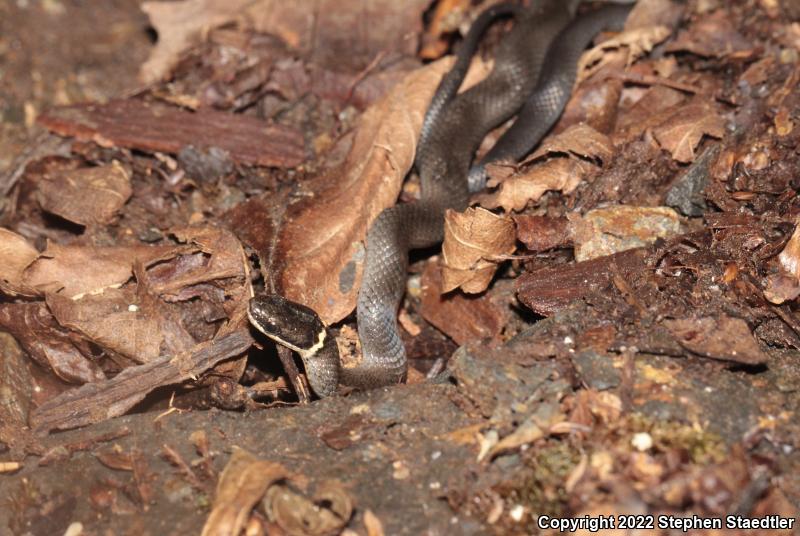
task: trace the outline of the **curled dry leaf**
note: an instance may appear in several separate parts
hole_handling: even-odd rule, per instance
[[[638,59],[652,50],[654,46],[665,40],[672,33],[669,27],[661,25],[656,25],[628,30],[598,45],[584,53],[578,63],[578,73],[577,84],[586,79],[607,65],[616,63],[623,59],[625,65],[630,65]]]
[[[602,162],[607,162],[613,154],[614,147],[609,137],[603,134],[586,124],[580,123],[570,127],[558,134],[548,137],[528,160],[534,160],[546,155],[561,154],[566,154],[589,159],[596,159]]]
[[[114,218],[117,212],[131,196],[130,171],[117,161],[104,166],[60,171],[51,176],[47,174],[39,184],[39,201],[43,209],[70,221],[81,225],[106,224]]]
[[[640,207],[619,205],[607,208],[590,210],[584,216],[574,215],[570,217],[570,228],[575,246],[575,257],[578,262],[588,260],[647,245],[659,238],[665,238],[679,234],[681,230],[681,217],[670,207]]]
[[[783,272],[773,274],[768,277],[764,295],[769,302],[779,304],[793,300],[800,294],[800,225],[797,225],[792,235],[778,256],[778,259]]]
[[[361,117],[350,152],[342,166],[312,181],[309,194],[289,208],[290,215],[280,232],[273,263],[281,268],[277,276],[278,288],[287,298],[310,307],[328,324],[341,320],[353,310],[359,288],[364,255],[363,241],[370,223],[383,210],[396,202],[405,176],[413,163],[417,140],[426,108],[441,77],[452,66],[449,58],[412,72],[385,97],[366,111]],[[482,64],[468,73],[466,84],[472,84],[487,71]]]
[[[339,534],[353,514],[353,500],[342,485],[335,481],[325,481],[318,486],[312,498],[296,491],[287,485],[279,484],[269,487],[263,500],[264,509],[269,519],[277,524],[290,536],[322,536]]]
[[[262,498],[271,485],[289,476],[289,471],[280,464],[260,459],[239,447],[234,447],[232,455],[221,475],[217,487],[212,510],[203,528],[202,536],[227,536],[240,534],[251,514],[252,509]]]
[[[721,315],[716,317],[689,318],[670,320],[665,320],[664,325],[677,339],[680,345],[692,352],[706,357],[750,365],[764,364],[768,361],[768,357],[760,348],[753,336],[747,323],[741,319]]]
[[[382,522],[380,520],[371,510],[367,509],[364,513],[364,524],[367,531],[367,536],[385,536]]]
[[[12,296],[16,295],[33,296],[37,294],[36,290],[23,283],[23,271],[39,256],[39,252],[23,237],[7,229],[0,228],[0,266],[0,291]]]
[[[448,292],[459,287],[467,293],[479,293],[487,288],[502,258],[512,253],[515,249],[516,234],[513,220],[507,216],[496,215],[482,208],[469,208],[462,213],[449,210],[445,213],[445,226],[442,253],[443,266],[442,270],[443,292]]]
[[[512,211],[521,211],[531,202],[536,202],[548,190],[560,191],[565,194],[571,193],[596,166],[586,161],[567,158],[552,158],[530,168],[521,174],[505,180],[495,192],[475,196],[483,207],[490,208],[500,207],[507,212]]]
[[[725,120],[711,104],[696,99],[695,101],[685,106],[680,107],[661,124],[653,129],[653,134],[661,147],[670,152],[675,160],[685,163],[693,161],[695,157],[695,149],[705,134],[715,138],[721,138],[725,132]]]
[[[531,415],[510,434],[504,437],[489,449],[485,456],[491,459],[502,453],[511,451],[536,441],[556,432],[557,425],[564,423],[566,417],[555,404],[541,403],[533,415]]]

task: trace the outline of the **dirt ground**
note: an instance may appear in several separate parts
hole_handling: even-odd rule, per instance
[[[176,9],[130,0],[0,0],[0,409],[0,534],[87,535],[274,534],[559,534],[543,520],[600,520],[620,522],[655,523],[653,534],[683,534],[683,518],[739,523],[724,533],[742,533],[755,518],[773,524],[747,534],[800,534],[800,328],[796,300],[800,292],[797,179],[800,160],[800,10],[792,0],[688,1],[646,0],[650,11],[587,62],[565,114],[535,154],[520,164],[491,168],[492,190],[476,197],[477,213],[451,219],[452,242],[478,244],[477,258],[458,250],[414,252],[400,321],[411,365],[407,384],[301,402],[274,346],[246,326],[248,292],[275,288],[314,307],[340,338],[355,346],[353,309],[367,224],[384,206],[418,197],[418,179],[402,182],[413,161],[417,124],[448,62],[443,57],[484,4],[442,0],[282,3],[273,0],[175,3]],[[486,37],[487,58],[502,36],[501,23]]]

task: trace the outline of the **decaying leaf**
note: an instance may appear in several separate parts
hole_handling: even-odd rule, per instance
[[[59,171],[52,176],[45,175],[39,186],[39,200],[43,209],[75,223],[83,225],[96,225],[109,223],[132,194],[130,182],[130,172],[116,160],[110,164],[98,167]]]
[[[560,133],[546,138],[537,150],[528,160],[535,160],[545,155],[566,154],[589,159],[596,159],[602,162],[607,162],[613,154],[614,146],[609,138],[586,124],[581,123],[572,126]]]
[[[73,298],[88,294],[102,293],[105,289],[119,287],[132,277],[134,264],[139,263],[146,267],[152,264],[172,257],[187,248],[180,246],[138,246],[116,247],[64,246],[50,241],[46,249],[23,273],[23,283],[41,294],[59,291],[62,295]]]
[[[693,161],[695,156],[695,149],[705,134],[715,138],[721,138],[725,132],[725,120],[708,102],[696,101],[680,108],[660,125],[653,129],[653,134],[661,146],[672,154],[673,158],[680,162],[687,163]]]
[[[415,37],[422,29],[422,13],[428,6],[430,0],[416,0],[400,3],[389,0],[371,0],[349,4],[331,0],[316,0],[304,2],[286,2],[278,0],[184,0],[176,2],[144,2],[141,8],[150,17],[151,23],[159,35],[159,40],[150,57],[140,68],[140,79],[145,83],[152,83],[164,77],[187,49],[200,42],[209,30],[238,20],[245,22],[257,32],[276,35],[288,45],[317,63],[343,66],[353,71],[361,70],[380,53],[395,51],[411,56],[416,51],[417,41]]]
[[[652,50],[654,46],[665,40],[672,33],[669,27],[661,25],[657,25],[628,30],[600,44],[584,53],[579,62],[577,84],[588,78],[608,64],[615,63],[620,59],[624,59],[624,64],[629,65]]]
[[[566,417],[555,404],[543,403],[531,415],[510,434],[502,438],[484,454],[489,460],[502,453],[510,451],[548,436],[556,431],[556,426],[564,422]]]
[[[353,512],[353,500],[341,483],[334,481],[325,481],[316,487],[313,497],[308,497],[287,485],[279,484],[272,486],[266,491],[263,501],[264,509],[269,519],[277,524],[290,536],[324,536],[338,534],[347,523]]]
[[[685,106],[686,98],[684,94],[674,89],[662,86],[649,87],[645,92],[634,104],[623,111],[618,119],[613,139],[617,142],[627,142],[639,137],[646,131],[662,124],[677,112],[679,108]]]
[[[34,385],[34,379],[31,373],[31,362],[11,335],[7,333],[0,332],[0,390],[3,394],[0,400],[0,442],[5,444],[8,448],[4,456],[7,460],[10,449],[10,459],[23,459],[25,455],[22,449],[29,440],[27,429],[27,424],[29,412],[33,403]]]
[[[67,382],[80,384],[95,382],[105,379],[105,375],[98,365],[83,353],[89,353],[88,348],[82,348],[78,337],[71,334],[66,330],[60,327],[44,303],[37,302],[33,303],[16,303],[0,304],[0,327],[12,334],[33,360],[43,367],[52,370],[58,377]]]
[[[512,211],[521,211],[531,202],[536,202],[546,192],[551,190],[569,194],[580,184],[584,177],[597,167],[586,161],[568,158],[552,158],[535,165],[520,175],[512,177],[504,181],[495,192],[477,196],[479,204],[487,208],[495,208],[500,207],[507,212]]]
[[[500,262],[515,250],[516,235],[513,220],[507,216],[496,215],[483,208],[468,208],[463,214],[448,209],[445,215],[445,228],[442,249],[442,266],[443,292],[448,292],[459,287],[467,293],[479,293],[487,288]]]
[[[766,284],[763,293],[765,298],[770,302],[774,304],[779,304],[796,299],[800,294],[800,281],[793,275],[789,276],[780,273],[776,274],[772,274],[766,278]]]
[[[364,253],[363,241],[369,224],[381,211],[395,203],[405,177],[413,162],[417,140],[426,108],[441,77],[452,66],[449,58],[413,72],[384,98],[366,111],[360,119],[351,149],[343,165],[312,181],[309,195],[288,209],[293,213],[281,231],[275,254],[280,271],[277,277],[280,289],[286,297],[315,309],[326,324],[339,321],[353,311],[360,282]],[[472,84],[486,72],[485,66],[470,70],[465,83]],[[354,210],[342,210],[352,206]]]
[[[665,320],[664,324],[677,339],[681,346],[692,352],[706,357],[750,365],[764,364],[768,361],[768,357],[760,348],[753,336],[749,327],[745,321],[741,319],[722,315],[715,317],[689,318],[670,320]]]
[[[638,207],[622,205],[588,211],[584,216],[570,215],[570,228],[575,247],[575,258],[579,262],[647,245],[659,238],[665,238],[679,234],[681,230],[681,217],[670,207]]]
[[[250,516],[252,509],[262,498],[270,486],[289,476],[289,471],[280,464],[263,460],[238,447],[234,447],[232,455],[221,475],[217,487],[212,510],[203,528],[202,536],[227,536],[240,534]]]
[[[421,314],[427,321],[461,345],[469,341],[492,339],[500,334],[507,320],[506,312],[486,295],[474,296],[466,296],[460,293],[443,294],[441,269],[436,262],[429,262],[421,277]]]
[[[83,335],[101,347],[126,357],[137,363],[149,362],[161,355],[173,355],[190,349],[196,343],[193,339],[164,305],[154,297],[143,293],[135,294],[132,289],[109,289],[100,295],[86,295],[78,299],[72,299],[55,294],[47,294],[47,304],[60,324]]]
[[[33,296],[37,294],[36,290],[29,287],[23,283],[23,271],[39,256],[39,252],[23,237],[7,229],[0,228],[0,274],[0,291],[10,295],[18,295]]]
[[[670,52],[677,51],[687,51],[701,56],[719,58],[735,54],[749,53],[752,49],[752,44],[736,30],[737,25],[731,20],[730,10],[722,8],[715,11],[711,14],[704,14],[698,17],[687,30],[680,31],[676,38],[665,49]]]

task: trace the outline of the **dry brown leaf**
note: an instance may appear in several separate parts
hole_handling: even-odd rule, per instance
[[[164,304],[151,296],[139,295],[128,289],[109,289],[99,295],[86,295],[79,299],[72,299],[56,294],[48,294],[45,300],[60,325],[82,334],[101,347],[126,357],[137,363],[146,363],[162,355],[174,355],[192,348],[196,343]]]
[[[725,120],[710,104],[700,101],[696,101],[685,106],[680,107],[666,120],[660,125],[653,129],[653,134],[660,146],[670,152],[675,160],[685,163],[693,161],[695,156],[695,149],[705,134],[715,138],[721,138],[725,132]]]
[[[503,257],[511,254],[515,249],[516,234],[513,221],[510,217],[497,215],[482,208],[468,208],[464,213],[448,210],[445,215],[444,241],[442,247],[442,291],[449,292],[459,287],[467,293],[479,293],[487,288]]]
[[[341,483],[334,481],[325,481],[318,486],[312,498],[293,490],[290,486],[278,484],[270,487],[266,492],[263,502],[264,508],[269,519],[278,525],[291,536],[323,536],[339,534],[353,514],[353,501]]]
[[[277,463],[259,459],[241,448],[234,447],[232,455],[221,475],[217,487],[212,510],[203,528],[202,536],[228,536],[240,534],[250,516],[252,509],[261,499],[272,484],[289,476],[289,471]]]
[[[628,30],[604,42],[585,52],[579,60],[577,83],[579,84],[607,65],[623,61],[628,66],[632,64],[638,59],[651,51],[653,47],[666,39],[672,33],[669,27],[661,25],[657,25]]]
[[[29,356],[46,369],[50,369],[61,379],[70,383],[91,383],[105,379],[105,375],[98,365],[86,357],[90,352],[85,343],[81,349],[80,342],[65,330],[61,329],[43,302],[17,303],[0,304],[0,327],[12,334]]]
[[[761,349],[753,336],[747,323],[742,319],[720,315],[716,317],[689,318],[670,320],[665,320],[664,325],[677,339],[681,346],[694,353],[711,358],[750,365],[762,364],[768,362],[768,357]]]
[[[606,208],[592,210],[583,215],[571,215],[570,220],[570,227],[575,249],[575,260],[580,262],[647,245],[659,238],[665,238],[679,234],[681,230],[681,217],[670,207],[641,207],[620,205]]]
[[[367,531],[367,536],[385,536],[382,522],[380,520],[371,510],[367,509],[364,513],[364,524]]]
[[[659,85],[647,89],[641,97],[631,106],[623,110],[618,119],[613,139],[619,144],[638,138],[647,130],[662,124],[684,106],[687,99],[683,93],[671,88]]]
[[[292,216],[282,229],[274,254],[280,270],[277,276],[279,290],[288,298],[315,309],[326,324],[338,321],[351,313],[355,305],[364,259],[364,239],[369,224],[384,209],[395,204],[405,176],[413,163],[417,140],[426,108],[441,77],[452,66],[449,58],[413,72],[380,101],[368,109],[361,117],[350,152],[342,166],[310,182],[311,192],[295,205],[289,207]],[[486,73],[486,66],[482,65],[469,72],[466,83],[472,84]]]
[[[529,444],[556,432],[558,425],[565,423],[566,416],[554,405],[544,403],[538,407],[535,413],[530,416],[511,433],[500,440],[487,451],[485,455],[490,460],[499,454],[516,449],[524,445]]]
[[[682,21],[684,17],[684,6],[671,0],[638,0],[633,8],[626,21],[625,26],[626,30],[649,27],[656,25],[665,25],[672,28],[677,27]]]
[[[60,291],[62,295],[71,298],[93,293],[100,293],[107,289],[121,286],[132,277],[134,264],[139,263],[146,266],[172,257],[185,249],[181,246],[126,246],[118,247],[64,246],[50,241],[46,249],[23,273],[23,283],[41,294]]]
[[[794,232],[779,255],[779,261],[783,269],[790,274],[800,283],[800,220],[797,220]]]
[[[0,291],[10,295],[36,296],[37,292],[23,283],[23,271],[39,256],[39,252],[23,237],[7,229],[0,228],[0,276]]]
[[[570,127],[558,134],[546,138],[533,155],[527,159],[528,161],[538,159],[545,155],[564,153],[590,159],[597,159],[606,163],[613,153],[614,145],[608,137],[582,122]]]
[[[800,294],[800,282],[793,276],[789,276],[780,273],[767,276],[765,287],[763,293],[765,298],[770,302],[774,304],[779,304],[796,299]]]
[[[276,35],[290,46],[317,63],[357,71],[363,68],[380,53],[397,52],[410,56],[416,52],[417,42],[416,36],[422,29],[422,13],[428,6],[430,0],[413,0],[409,2],[396,2],[392,0],[371,0],[349,3],[338,0],[317,0],[302,2],[287,2],[279,0],[185,0],[174,2],[144,2],[141,7],[158,33],[159,39],[149,58],[140,69],[140,79],[145,83],[152,83],[163,78],[177,62],[184,52],[202,40],[209,30],[238,20],[247,22],[255,32]]]
[[[75,223],[83,225],[106,224],[114,218],[117,212],[131,196],[130,172],[116,160],[110,164],[97,167],[58,171],[54,176],[46,175],[39,185],[39,201],[43,209]]]
[[[560,191],[568,195],[578,186],[585,176],[597,167],[585,161],[566,158],[553,158],[532,167],[520,175],[505,180],[495,192],[476,196],[480,204],[487,208],[493,208],[502,207],[506,212],[523,210],[531,202],[536,202],[548,190]]]
[[[553,133],[558,133],[575,124],[584,123],[604,134],[609,135],[614,131],[617,120],[620,99],[623,93],[624,83],[622,77],[617,75],[625,69],[625,60],[608,63],[604,68],[574,87],[572,93],[560,118],[552,130]]]
[[[460,293],[443,295],[441,270],[437,263],[429,262],[426,266],[421,279],[420,312],[424,319],[461,345],[469,341],[493,339],[500,335],[507,321],[506,311],[502,308],[486,294],[479,296],[466,296]]]
[[[709,15],[705,14],[696,18],[689,28],[680,32],[674,40],[667,45],[666,51],[670,52],[679,51],[687,51],[701,56],[719,58],[735,54],[749,54],[754,45],[736,30],[737,25],[731,19],[731,13],[729,9],[722,8]]]

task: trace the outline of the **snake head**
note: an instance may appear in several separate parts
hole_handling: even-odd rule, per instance
[[[248,315],[252,325],[268,337],[298,352],[304,352],[315,346],[320,339],[320,334],[325,331],[325,326],[315,311],[303,305],[289,300],[277,294],[267,294],[250,298]]]

